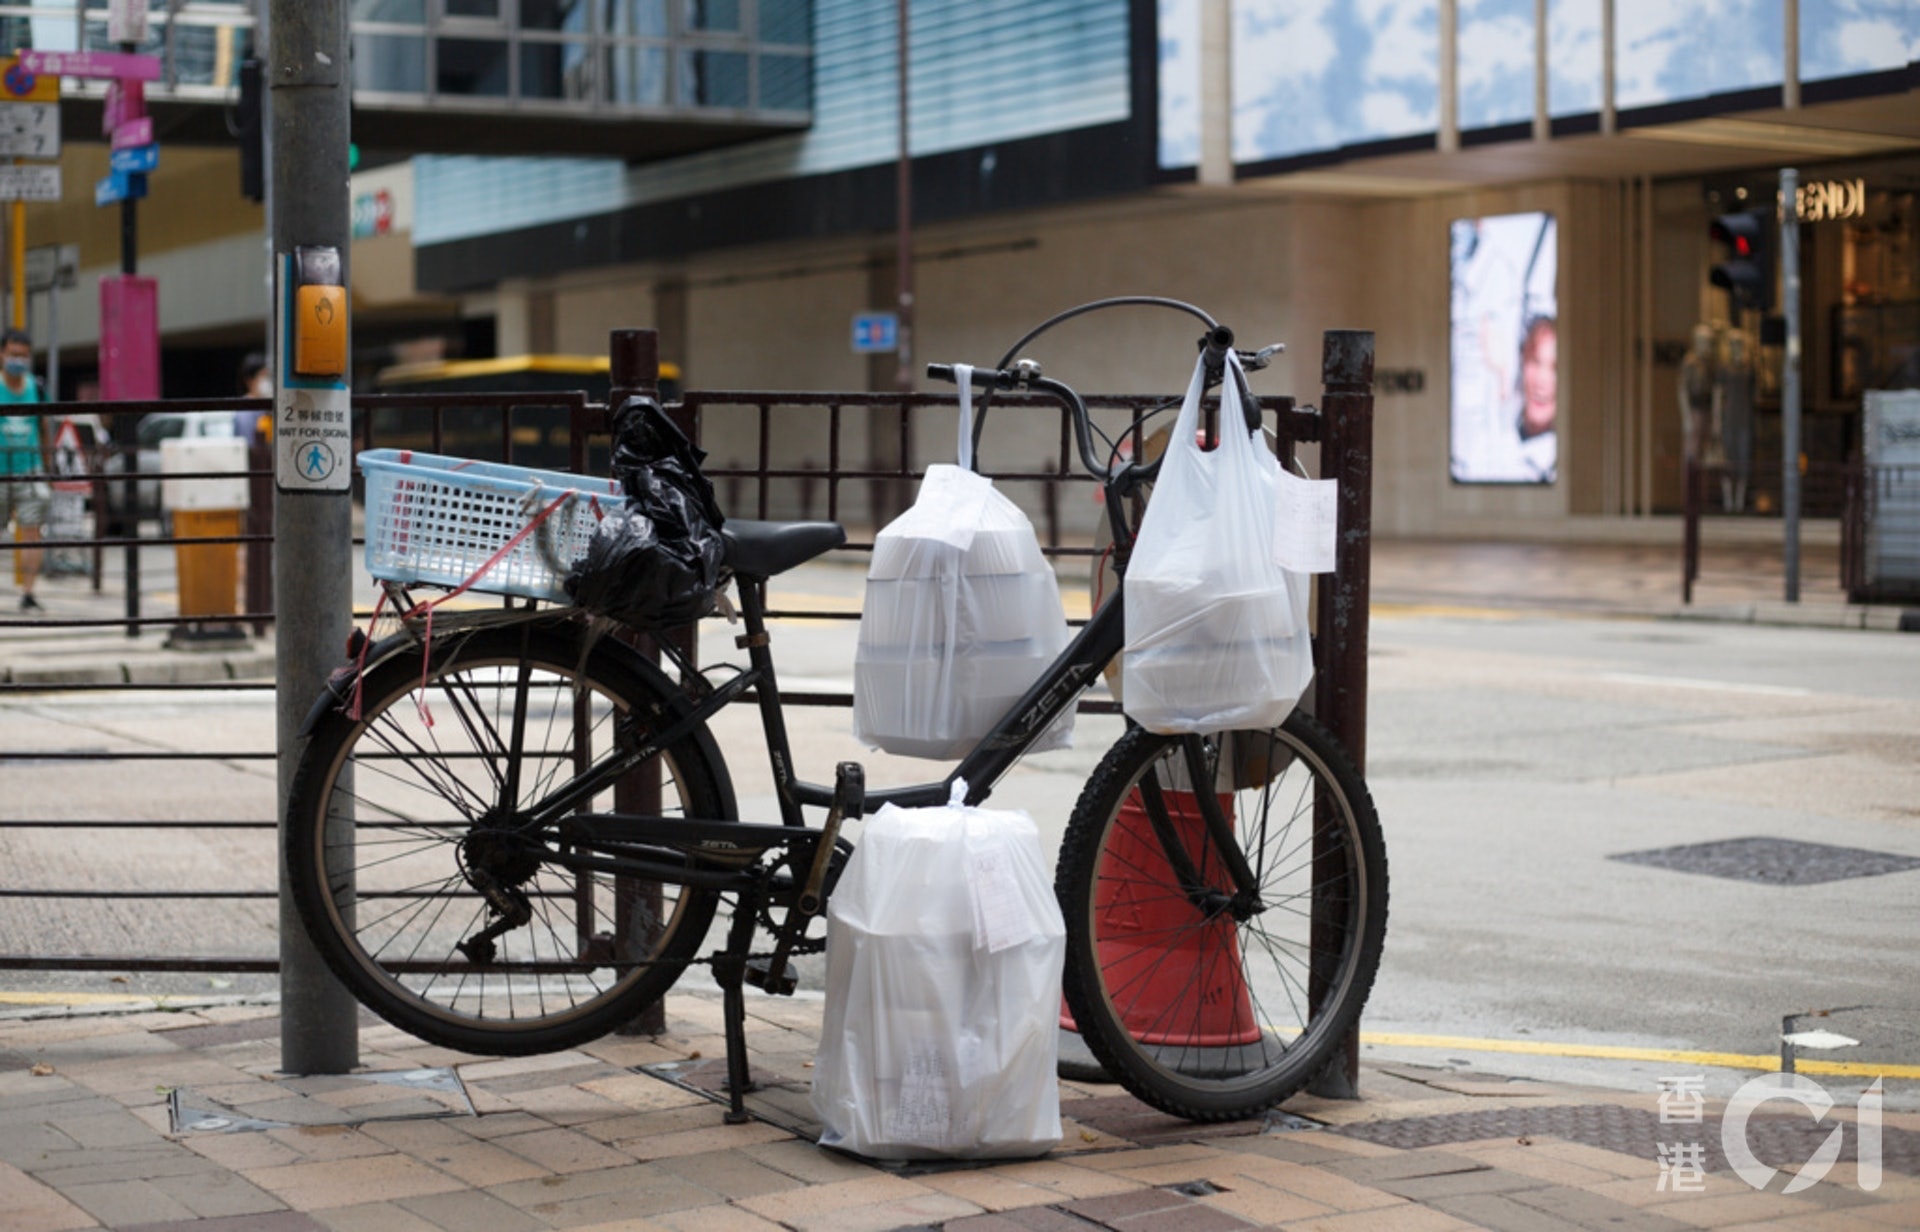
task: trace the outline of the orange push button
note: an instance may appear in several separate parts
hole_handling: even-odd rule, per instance
[[[311,377],[344,375],[347,367],[347,313],[344,287],[325,285],[302,285],[297,288],[295,307],[294,366],[296,374]]]

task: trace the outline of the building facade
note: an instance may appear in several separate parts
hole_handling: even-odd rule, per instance
[[[896,306],[896,167],[901,145],[898,14],[908,14],[906,140],[912,161],[912,359],[989,362],[1042,316],[1103,294],[1156,294],[1200,303],[1253,344],[1284,340],[1290,350],[1256,386],[1314,398],[1322,330],[1363,327],[1377,332],[1376,524],[1384,533],[1561,537],[1670,534],[1693,413],[1696,457],[1718,469],[1710,503],[1761,527],[1779,508],[1779,171],[1797,170],[1809,515],[1837,513],[1837,471],[1857,446],[1862,392],[1920,379],[1920,5],[1905,0],[1364,0],[615,0],[593,5],[525,0],[414,0],[355,10],[358,71],[424,97],[423,115],[479,94],[503,119],[438,143],[419,136],[408,175],[413,269],[401,302],[445,314],[438,337],[506,352],[600,352],[611,328],[651,325],[693,388],[890,388],[896,364],[853,353],[851,317]],[[1174,319],[1128,311],[1058,330],[1036,357],[1086,390],[1129,392],[1183,387],[1193,344]],[[596,151],[528,141],[523,113],[562,110],[571,90],[598,109],[775,104],[740,128],[678,154],[662,134],[595,128]],[[1754,217],[1766,290],[1736,296],[1711,278],[1734,254],[1709,236],[1716,217]],[[1006,420],[991,427],[982,459],[1057,453],[1056,429]],[[800,428],[778,443],[791,462],[824,461],[827,444]],[[747,454],[737,424],[709,429],[717,462]],[[881,433],[853,423],[842,450],[880,449]],[[439,66],[478,58],[498,71],[449,78]],[[922,435],[917,461],[940,460],[943,443]],[[798,484],[774,511],[798,512]]]

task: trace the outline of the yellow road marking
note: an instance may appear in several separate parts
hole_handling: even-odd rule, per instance
[[[164,998],[159,996],[127,993],[117,994],[105,994],[70,992],[46,992],[0,991],[0,1005],[94,1005],[124,1003],[150,1003]]]
[[[1362,1031],[1361,1043],[1389,1047],[1423,1048],[1530,1055],[1640,1061],[1776,1072],[1781,1067],[1778,1055],[1679,1050],[1628,1046],[1575,1044],[1546,1041],[1440,1036]],[[1882,1064],[1796,1058],[1796,1071],[1809,1074],[1920,1079],[1920,1065]]]

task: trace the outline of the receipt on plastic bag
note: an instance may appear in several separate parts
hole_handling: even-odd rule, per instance
[[[1329,573],[1334,571],[1337,536],[1337,486],[1335,480],[1306,480],[1281,468],[1278,472],[1276,519],[1272,542],[1273,563],[1296,573]]]
[[[1007,851],[1002,849],[973,852],[969,860],[967,872],[972,899],[976,945],[993,953],[1025,943],[1036,935],[1035,923],[1021,894]]]

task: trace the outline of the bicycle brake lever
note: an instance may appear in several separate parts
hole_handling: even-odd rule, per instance
[[[1268,366],[1273,356],[1285,353],[1285,343],[1274,343],[1253,352],[1245,351],[1237,351],[1236,353],[1240,359],[1243,369],[1249,371],[1259,370]]]

